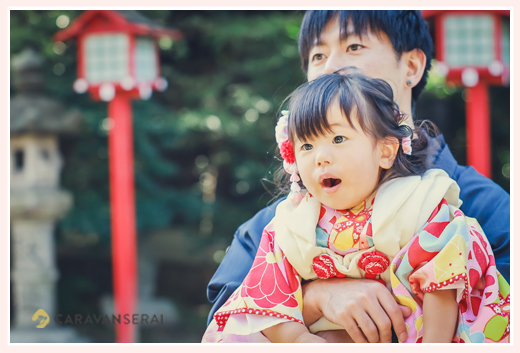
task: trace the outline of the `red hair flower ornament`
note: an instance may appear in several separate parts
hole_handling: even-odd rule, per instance
[[[283,167],[287,173],[291,174],[290,180],[291,182],[291,191],[288,196],[290,200],[297,203],[300,202],[303,197],[301,193],[301,188],[298,183],[300,180],[297,167],[296,167],[294,150],[291,141],[289,140],[287,124],[288,125],[289,112],[285,109],[279,119],[275,129],[275,133],[276,141],[280,150],[280,153],[283,159]]]
[[[295,163],[295,159],[294,150],[292,144],[290,140],[285,140],[280,146],[280,152],[282,157],[288,164],[292,164]]]

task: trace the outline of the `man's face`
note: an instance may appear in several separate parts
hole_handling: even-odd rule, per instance
[[[347,28],[348,36],[344,39],[340,39],[340,26],[338,16],[328,23],[320,37],[320,42],[315,44],[309,53],[308,76],[309,81],[327,73],[332,73],[347,66],[354,66],[362,70],[362,73],[370,77],[385,79],[392,86],[394,93],[394,99],[402,109],[411,105],[411,98],[406,98],[403,93],[406,78],[407,68],[403,60],[397,60],[397,56],[387,35],[383,33],[377,35],[368,31],[366,35],[360,37],[354,34],[353,28],[350,22]]]

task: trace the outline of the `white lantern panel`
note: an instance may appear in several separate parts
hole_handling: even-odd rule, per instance
[[[152,81],[156,79],[158,75],[157,65],[158,65],[156,48],[154,43],[151,39],[145,38],[136,38],[135,61],[135,72],[137,81],[141,82],[146,81]]]
[[[504,64],[509,66],[510,64],[510,19],[505,17],[502,21],[502,55]]]
[[[97,84],[105,82],[118,82],[129,75],[129,37],[123,33],[116,33],[114,34],[107,34],[91,35],[85,39],[85,57],[86,79],[91,84]]]
[[[487,66],[495,59],[494,40],[494,26],[493,17],[489,15],[451,15],[446,17],[444,29],[445,57],[445,61],[451,68],[472,66],[477,67]]]

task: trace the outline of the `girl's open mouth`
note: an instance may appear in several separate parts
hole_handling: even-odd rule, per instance
[[[323,180],[323,186],[327,188],[330,188],[335,186],[341,183],[341,179],[329,178],[327,178]]]
[[[324,178],[322,182],[323,190],[325,193],[330,194],[336,192],[339,187],[341,183],[341,179],[331,178]]]

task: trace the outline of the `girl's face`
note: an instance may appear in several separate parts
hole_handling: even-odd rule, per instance
[[[375,142],[372,138],[362,131],[357,118],[352,119],[356,130],[351,127],[336,100],[328,110],[327,120],[332,130],[324,135],[304,141],[295,138],[294,144],[296,163],[303,183],[309,192],[325,205],[331,208],[340,210],[349,209],[358,205],[371,195],[378,183],[381,168],[390,168],[393,163],[397,147],[381,142]]]

